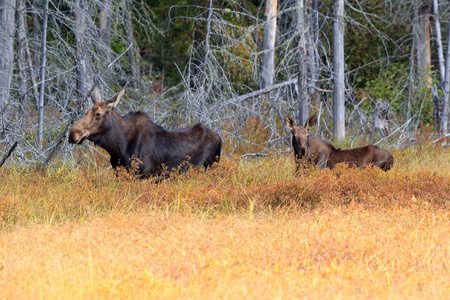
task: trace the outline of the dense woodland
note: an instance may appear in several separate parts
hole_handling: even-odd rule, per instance
[[[8,163],[48,163],[50,158],[69,164],[77,163],[73,152],[80,146],[67,145],[67,129],[91,106],[87,96],[95,83],[106,98],[125,88],[126,94],[118,109],[122,114],[132,110],[144,110],[157,123],[168,128],[182,127],[199,121],[217,130],[224,140],[224,155],[262,155],[286,150],[289,144],[289,135],[283,124],[284,115],[293,115],[301,124],[310,114],[317,114],[319,119],[317,134],[352,147],[369,142],[396,148],[417,144],[419,135],[435,143],[442,143],[448,135],[448,110],[450,59],[450,2],[433,0],[386,1],[250,0],[208,1],[145,0],[0,0],[0,159],[18,141],[18,145]],[[89,151],[97,153],[98,149],[89,146]]]

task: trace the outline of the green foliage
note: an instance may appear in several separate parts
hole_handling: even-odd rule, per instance
[[[406,71],[406,66],[402,63],[393,63],[387,68],[379,71],[379,76],[370,78],[359,77],[357,81],[361,83],[361,85],[365,85],[365,89],[369,95],[375,99],[384,99],[389,101],[392,110],[397,111],[400,107],[404,106],[406,100],[404,92],[408,78],[408,74]],[[363,82],[364,78],[368,81]]]
[[[356,87],[364,89],[366,84],[383,77],[388,78],[393,78],[385,72],[393,72],[398,76],[402,71],[408,74],[409,70],[406,69],[409,63],[409,57],[403,54],[411,52],[407,45],[403,43],[400,48],[399,42],[410,33],[409,25],[392,19],[392,11],[386,9],[385,1],[377,0],[364,2],[364,7],[358,7],[364,11],[346,8],[346,16],[351,22],[346,23],[345,42],[346,63],[348,70],[358,70],[355,77]],[[402,75],[399,79],[406,78]],[[386,86],[391,91],[392,87]],[[377,92],[381,93],[381,87]],[[385,62],[389,62],[388,66]]]

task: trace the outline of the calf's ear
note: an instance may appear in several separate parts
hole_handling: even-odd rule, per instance
[[[125,88],[118,93],[112,97],[107,101],[107,107],[110,108],[115,107],[120,101],[122,97],[125,92]]]
[[[286,127],[291,131],[293,131],[295,127],[295,122],[293,118],[289,116],[286,116],[285,119]]]
[[[305,124],[306,127],[311,127],[317,124],[317,116],[315,115],[313,115],[309,117]]]

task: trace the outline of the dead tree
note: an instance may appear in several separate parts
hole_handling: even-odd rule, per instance
[[[262,43],[260,61],[261,70],[260,71],[260,81],[259,85],[261,89],[272,85],[274,80],[275,74],[275,44],[276,40],[277,20],[277,0],[267,0],[265,13],[266,19],[266,23],[264,27],[264,35]]]
[[[336,140],[341,140],[345,138],[345,106],[344,75],[344,0],[334,0],[335,7],[334,5],[335,16],[333,28],[334,37],[333,40],[333,65],[334,69],[333,74],[334,79],[333,100],[333,135]]]
[[[47,28],[48,12],[49,0],[46,0],[44,5],[43,22],[42,28],[41,55],[42,55],[40,71],[40,88],[38,110],[38,138],[40,147],[42,147],[43,142],[44,106],[45,81],[45,74],[47,55]]]
[[[15,16],[16,0],[0,0],[0,77],[0,131],[3,131],[5,127],[5,110],[10,97],[10,90],[13,72],[13,66],[14,52],[13,47],[15,26],[14,28],[15,20]]]

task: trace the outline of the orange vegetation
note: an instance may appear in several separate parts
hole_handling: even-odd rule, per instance
[[[376,169],[359,170],[342,167],[335,171],[308,170],[298,176],[293,176],[294,166],[291,156],[277,156],[246,161],[223,159],[220,165],[208,172],[194,170],[158,184],[144,180],[135,180],[124,174],[117,177],[111,172],[61,168],[42,174],[11,169],[0,169],[0,290],[2,299],[153,298],[228,298],[232,299],[317,298],[349,299],[356,298],[407,298],[446,299],[450,293],[450,151],[438,148],[419,148],[395,153],[396,162],[394,170],[386,173]]]

